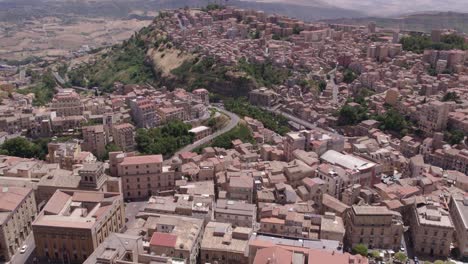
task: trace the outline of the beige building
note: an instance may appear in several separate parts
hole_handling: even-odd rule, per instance
[[[116,152],[110,154],[110,161],[111,171],[114,166],[116,170],[116,175],[122,179],[122,183],[123,195],[125,199],[145,199],[153,195],[156,195],[163,191],[171,190],[175,188],[175,175],[177,168],[166,166],[163,166],[163,159],[162,155],[132,156],[128,153]]]
[[[214,215],[217,222],[230,223],[235,226],[249,227],[251,228],[256,222],[257,207],[253,204],[246,203],[238,201],[219,199],[216,203],[215,211]]]
[[[195,141],[197,141],[206,137],[210,135],[211,135],[211,128],[204,126],[200,126],[198,127],[192,128],[192,129],[188,131],[192,133],[195,135]]]
[[[464,196],[458,195],[460,196],[452,196],[450,204],[450,213],[456,233],[455,231],[454,235],[454,241],[456,245],[460,250],[461,256],[468,257],[468,196]]]
[[[72,89],[65,89],[55,95],[51,103],[51,110],[56,112],[58,117],[69,116],[80,116],[83,114],[84,108],[79,95]]]
[[[94,126],[90,126],[84,127],[82,129],[83,138],[83,142],[82,146],[83,150],[91,152],[99,158],[101,158],[105,155],[106,151],[106,146],[108,143],[108,136],[105,130],[103,125],[98,125]]]
[[[10,259],[22,245],[32,230],[31,229],[31,225],[37,215],[36,203],[33,191],[31,188],[14,187],[2,187],[0,191],[0,261],[9,261]]]
[[[119,232],[123,229],[125,222],[124,204],[121,195],[117,193],[109,193],[85,191],[73,191],[57,190],[45,206],[39,216],[33,224],[33,229],[36,248],[36,255],[40,261],[46,261],[48,260],[66,263],[83,263],[104,240],[113,232]]]
[[[231,224],[224,223],[210,222],[205,228],[200,252],[201,256],[201,263],[214,263],[216,262],[220,264],[235,263],[248,263],[248,254],[249,240],[252,233],[252,228],[240,227],[233,228]]]
[[[194,218],[178,216],[172,216],[160,215],[155,217],[149,217],[146,222],[146,226],[148,227],[148,233],[151,237],[149,244],[150,252],[156,255],[172,257],[173,258],[183,259],[188,264],[193,264],[197,263],[197,258],[199,251],[201,239],[201,235],[203,234],[203,220]]]
[[[60,143],[62,142],[52,142],[48,144],[48,153],[46,157],[47,162],[52,163],[56,163],[60,164],[60,168],[67,170],[72,170],[74,165],[79,164],[95,162],[96,158],[92,153],[85,151],[81,151],[81,146],[79,142],[75,141]]]
[[[448,116],[449,110],[449,106],[446,102],[434,101],[427,104],[422,105],[418,113],[418,120],[419,128],[427,135],[431,135],[435,132],[439,132],[444,130],[447,126]]]
[[[348,213],[346,223],[346,245],[349,249],[359,244],[363,244],[369,247],[367,248],[386,249],[391,249],[396,250],[400,248],[401,238],[403,234],[403,224],[401,215],[397,212],[391,211],[384,206],[358,206],[354,205]]]
[[[132,125],[128,123],[124,123],[122,124],[115,125],[112,127],[112,131],[113,141],[120,149],[121,150],[125,152],[133,151],[135,148],[135,127]]]
[[[413,208],[410,220],[410,230],[415,253],[419,255],[424,255],[446,257],[450,255],[450,246],[452,242],[454,229],[450,215],[447,211],[433,204],[428,204],[423,206]]]
[[[321,217],[320,232],[320,239],[331,240],[333,240],[338,241],[342,243],[345,235],[345,227],[342,218],[337,216],[333,213],[327,212],[326,214]]]

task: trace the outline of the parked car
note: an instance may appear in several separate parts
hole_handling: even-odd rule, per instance
[[[20,250],[20,253],[23,254],[26,252],[27,246],[28,245],[23,245]]]

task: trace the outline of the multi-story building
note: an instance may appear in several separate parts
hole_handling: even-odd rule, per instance
[[[209,105],[209,94],[208,90],[204,89],[205,88],[201,88],[199,89],[193,90],[192,93],[195,98],[199,100],[205,105]]]
[[[211,133],[211,128],[204,126],[199,126],[194,128],[193,128],[189,130],[189,132],[194,134],[195,136],[195,141],[197,141],[201,139],[210,135]]]
[[[226,223],[230,223],[235,226],[248,227],[252,228],[252,227],[256,222],[256,217],[257,211],[255,205],[237,201],[220,199],[216,203],[215,211],[214,213],[215,221],[220,222]]]
[[[162,155],[132,156],[127,153],[117,152],[110,154],[110,166],[116,168],[116,176],[121,177],[122,183],[123,195],[125,199],[140,199],[147,198],[153,195],[157,195],[159,192],[175,189],[175,171],[170,167],[163,166],[163,159]]]
[[[249,240],[253,229],[244,227],[237,227],[233,228],[231,224],[225,223],[211,222],[206,225],[201,245],[200,255],[201,257],[201,263],[248,263],[248,254]]]
[[[56,94],[52,100],[51,105],[51,110],[56,112],[57,116],[61,117],[68,116],[80,116],[83,114],[84,108],[79,95],[72,89],[65,89]]]
[[[155,217],[151,216],[146,221],[146,225],[148,228],[148,234],[151,238],[149,242],[150,252],[156,255],[172,257],[173,258],[183,259],[185,263],[192,264],[197,263],[197,258],[200,248],[201,236],[203,233],[203,220],[201,219],[178,216],[173,216],[159,215]]]
[[[443,102],[437,101],[433,101],[423,105],[418,113],[418,120],[419,128],[427,135],[431,136],[435,132],[439,132],[444,130],[447,126],[448,117],[449,109],[449,104]]]
[[[347,247],[351,248],[359,244],[363,244],[369,247],[367,248],[388,249],[396,250],[400,248],[401,238],[403,234],[403,225],[401,213],[391,211],[384,206],[358,206],[354,205],[347,213],[346,228],[346,235],[345,242]]]
[[[11,258],[22,245],[32,230],[32,226],[31,225],[37,215],[36,203],[33,191],[31,188],[14,187],[2,187],[0,191],[0,261],[9,261]]]
[[[156,107],[154,103],[147,99],[143,98],[138,98],[130,101],[131,114],[134,121],[139,128],[151,128],[155,127],[160,124],[160,119],[156,111]]]
[[[462,257],[468,257],[468,195],[461,196],[463,195],[453,195],[450,202],[450,213],[453,223],[455,229],[454,236],[454,241],[459,249]]]
[[[46,157],[47,162],[52,163],[56,163],[60,164],[60,168],[67,170],[72,170],[74,165],[86,163],[91,163],[97,161],[96,157],[90,152],[85,151],[81,151],[81,144],[77,141],[72,141],[63,143],[57,142],[52,142],[48,144],[48,153]]]
[[[36,255],[40,261],[47,261],[69,263],[83,263],[93,252],[112,232],[121,232],[125,224],[124,204],[121,195],[117,193],[111,193],[84,191],[71,191],[57,190],[48,202],[38,217],[33,224],[33,229],[36,248]]]
[[[125,152],[133,151],[135,148],[135,139],[134,141],[135,133],[135,127],[132,125],[128,123],[125,123],[121,124],[115,125],[112,127],[112,131],[113,141],[120,149],[121,150]]]
[[[468,149],[461,149],[463,150],[452,148],[447,149],[437,149],[434,153],[430,154],[429,158],[429,162],[433,165],[438,166],[444,169],[451,170],[455,170],[463,173],[468,175]]]
[[[87,126],[82,128],[83,142],[82,146],[83,150],[92,152],[95,155],[100,158],[104,156],[106,152],[106,146],[108,143],[108,136],[106,131],[103,125],[97,125],[93,126]]]
[[[264,106],[265,107],[269,107],[273,106],[276,102],[279,96],[275,92],[264,87],[259,89],[254,90],[249,93],[249,102],[254,105]]]
[[[450,255],[450,246],[452,242],[454,229],[450,215],[446,210],[434,204],[429,204],[413,208],[410,219],[410,230],[415,253],[419,255],[439,256],[446,257]]]

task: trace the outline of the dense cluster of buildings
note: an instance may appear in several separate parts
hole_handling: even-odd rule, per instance
[[[135,128],[150,129],[177,119],[192,124],[195,141],[212,134],[211,128],[200,124],[211,116],[207,89],[169,91],[145,86],[116,84],[114,94],[102,96],[86,96],[69,89],[60,90],[47,107],[32,107],[33,95],[10,94],[0,105],[0,141],[17,136],[52,137],[45,160],[0,155],[0,259],[10,260],[32,232],[36,246],[34,255],[38,261],[57,263],[115,264],[120,263],[247,263],[251,264],[286,263],[370,264],[374,259],[348,253],[359,245],[384,252],[383,258],[390,259],[393,253],[409,245],[418,257],[448,258],[457,247],[462,258],[468,256],[468,148],[464,138],[452,145],[444,132],[468,134],[467,55],[465,51],[426,51],[422,55],[404,51],[398,41],[403,32],[380,30],[373,22],[367,27],[304,22],[281,16],[227,7],[209,11],[185,9],[162,12],[155,26],[179,49],[212,57],[224,64],[233,65],[243,58],[251,63],[266,63],[291,69],[292,75],[284,84],[256,89],[249,93],[249,103],[292,117],[290,123],[295,130],[280,136],[253,118],[244,117],[243,121],[253,136],[253,142],[232,141],[232,149],[205,147],[200,152],[183,151],[166,160],[162,155],[145,155],[135,152]],[[378,120],[364,120],[355,125],[337,128],[338,118],[333,114],[343,105],[359,107],[358,103],[346,99],[361,96],[366,98],[369,114],[383,115],[391,109],[406,117],[415,132],[401,137],[385,131]],[[313,90],[322,80],[327,86]],[[356,79],[350,80],[347,71],[352,71]],[[108,151],[113,143],[120,151]],[[411,243],[401,245],[406,236]],[[63,142],[63,136],[74,138]]]

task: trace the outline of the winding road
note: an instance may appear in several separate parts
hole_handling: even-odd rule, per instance
[[[193,150],[210,142],[217,137],[231,130],[239,123],[240,119],[240,117],[235,114],[220,108],[216,107],[214,107],[216,110],[226,115],[230,118],[229,124],[220,130],[209,136],[202,139],[191,144],[186,146],[175,153],[174,156],[178,156],[181,153],[193,151]]]

